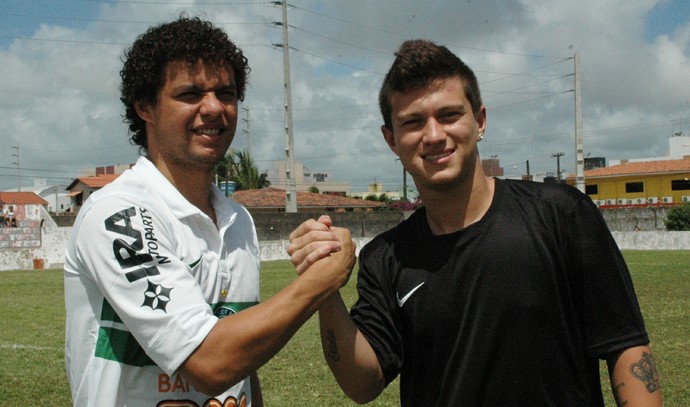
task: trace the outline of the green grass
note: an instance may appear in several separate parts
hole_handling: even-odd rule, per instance
[[[62,275],[61,270],[0,272],[0,406],[65,406],[70,404],[70,395],[64,367],[64,309]],[[666,406],[690,406],[690,360],[688,356],[690,348],[690,251],[631,251],[624,253],[633,277],[661,376]],[[287,346],[259,372],[266,406],[355,406],[342,394],[327,368],[321,353],[317,317],[308,321]],[[262,263],[262,298],[268,298],[294,279],[294,272],[288,261]],[[398,389],[396,380],[371,406],[399,406]],[[348,305],[355,301],[354,278],[342,292]],[[602,381],[608,406],[613,406],[605,370],[602,363]]]
[[[656,364],[661,377],[665,406],[690,406],[690,251],[631,251],[624,253],[634,281],[637,294],[650,338]],[[614,405],[610,397],[608,405]]]

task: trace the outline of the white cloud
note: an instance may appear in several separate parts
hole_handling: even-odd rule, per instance
[[[561,166],[574,171],[573,61],[565,59],[578,52],[581,58],[585,152],[614,159],[665,155],[670,134],[683,123],[688,132],[690,76],[689,65],[690,21],[648,42],[644,37],[647,14],[661,0],[629,1],[466,0],[425,2],[360,0],[336,2],[298,0],[289,12],[292,84],[296,157],[311,169],[330,170],[334,179],[348,181],[359,191],[376,180],[393,190],[401,184],[401,169],[380,136],[377,90],[399,44],[405,39],[425,37],[447,46],[474,67],[481,83],[489,117],[487,138],[479,148],[483,156],[498,155],[510,175],[513,166],[530,159],[532,172],[555,171],[554,151],[565,151]],[[68,10],[40,21],[30,40],[17,39],[0,50],[0,130],[5,146],[20,146],[25,174],[70,179],[84,167],[135,161],[137,150],[128,144],[118,93],[121,51],[151,24],[175,19],[181,12],[205,16],[224,28],[248,55],[252,69],[244,107],[250,107],[252,151],[260,169],[268,169],[270,160],[284,159],[282,50],[270,46],[281,41],[281,31],[271,23],[280,20],[280,9],[260,4],[165,5],[122,2],[101,4],[89,21],[72,22]],[[14,187],[11,150],[6,149],[0,161],[0,189]],[[245,126],[241,121],[234,143],[235,148],[247,148]],[[28,170],[52,168],[54,173]]]

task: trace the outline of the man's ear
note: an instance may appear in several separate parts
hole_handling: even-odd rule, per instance
[[[140,118],[146,122],[152,122],[152,117],[151,108],[149,104],[148,103],[140,102],[136,102],[134,105],[136,111]]]
[[[477,122],[478,126],[478,130],[481,134],[485,133],[486,129],[487,119],[487,114],[485,106],[481,105],[478,117],[475,118]]]
[[[395,153],[396,151],[395,149],[396,145],[394,136],[392,130],[387,127],[383,124],[380,129],[385,140],[391,150]]]

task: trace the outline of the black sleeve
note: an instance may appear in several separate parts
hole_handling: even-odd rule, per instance
[[[581,296],[583,303],[582,315],[588,356],[602,358],[610,353],[649,343],[648,337],[627,265],[599,210],[587,196],[582,196],[577,202],[572,213],[575,236],[574,261],[580,268],[579,273],[582,279]]]
[[[397,308],[390,278],[395,264],[392,256],[388,254],[387,244],[379,238],[364,246],[360,252],[359,259],[359,272],[357,281],[358,299],[351,310],[351,315],[354,322],[367,339],[376,353],[387,383],[395,379],[399,373],[403,362],[402,339],[396,321]]]

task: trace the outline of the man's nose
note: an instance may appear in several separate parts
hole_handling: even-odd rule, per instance
[[[223,105],[213,92],[210,92],[205,94],[202,100],[201,111],[201,115],[219,115],[223,110]]]
[[[434,117],[428,119],[425,130],[424,135],[424,141],[428,143],[434,143],[442,140],[444,136],[444,132],[443,125],[436,120]]]

